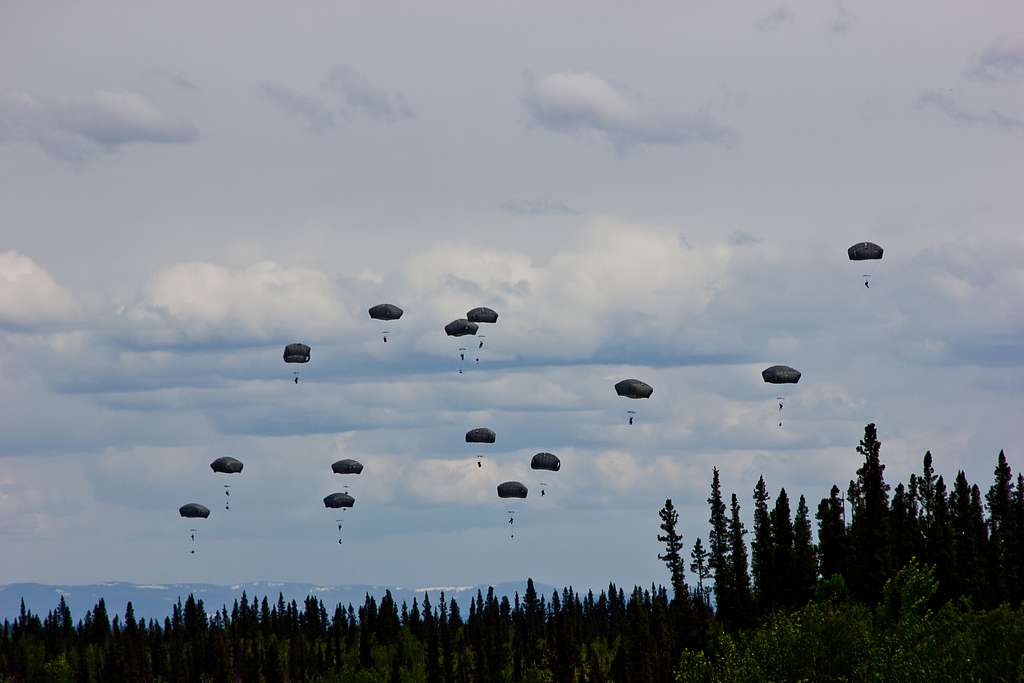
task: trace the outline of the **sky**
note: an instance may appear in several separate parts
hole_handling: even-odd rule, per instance
[[[844,2],[303,3],[4,3],[0,11],[0,414],[0,582],[156,582],[272,580],[438,586],[532,578],[557,585],[646,584],[668,580],[658,558],[658,510],[669,496],[679,508],[686,552],[706,533],[711,468],[719,468],[724,492],[738,494],[748,528],[757,477],[814,507],[835,482],[844,490],[860,462],[855,450],[866,423],[877,422],[888,481],[906,480],[929,448],[947,479],[961,469],[986,488],[1000,448],[1020,471],[1024,406],[1024,49],[1020,3]],[[482,304],[500,312],[479,361],[458,375],[457,341],[444,336],[443,325]],[[322,498],[345,484],[329,465],[344,456],[363,461],[341,546]],[[785,426],[776,424],[778,388],[764,384],[759,371],[774,363],[795,366],[804,378],[785,389]],[[530,486],[511,541],[496,484],[513,478]],[[223,454],[243,459],[228,512],[211,461]],[[385,345],[366,309],[386,301],[405,309]],[[498,433],[479,470],[463,433],[479,425]],[[313,347],[297,386],[280,353],[293,340]],[[612,385],[631,376],[655,386],[649,401],[618,398]],[[881,262],[851,263],[845,249],[867,239],[886,248]],[[562,471],[538,477],[528,464],[537,450],[558,454]],[[197,524],[178,518],[178,505],[205,502],[213,514]],[[187,553],[191,526],[199,527],[199,554]]]

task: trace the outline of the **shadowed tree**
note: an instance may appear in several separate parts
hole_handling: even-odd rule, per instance
[[[829,498],[825,498],[820,501],[816,515],[818,522],[818,534],[819,544],[818,548],[819,570],[822,577],[826,579],[836,574],[846,576],[846,529],[843,518],[843,502],[840,496],[840,490],[837,485],[832,485]]]
[[[730,623],[733,615],[733,595],[728,557],[729,553],[729,536],[725,505],[722,498],[718,468],[713,468],[711,494],[707,501],[710,507],[709,554],[709,565],[713,573],[715,583],[716,613],[725,623]]]
[[[801,495],[799,499],[793,528],[794,532],[794,593],[797,605],[802,605],[809,601],[813,595],[817,577],[817,562],[816,551],[812,538],[812,529],[805,497]]]
[[[876,604],[880,597],[883,585],[891,570],[891,549],[888,524],[889,513],[888,486],[883,479],[884,467],[879,458],[880,447],[875,426],[872,422],[866,426],[864,436],[856,450],[865,458],[864,463],[857,471],[857,482],[851,486],[850,499],[853,516],[850,528],[850,548],[852,561],[849,570],[851,588],[856,596],[869,604]]]
[[[752,567],[754,590],[759,611],[765,613],[775,605],[775,594],[772,582],[772,563],[774,552],[770,515],[768,504],[769,497],[763,477],[760,476],[754,491],[754,538],[751,545]]]
[[[657,555],[659,559],[664,562],[670,573],[670,578],[675,598],[681,601],[686,595],[686,590],[684,570],[685,566],[682,554],[683,546],[683,536],[677,531],[678,519],[678,513],[674,507],[671,499],[666,499],[664,507],[660,510],[659,515],[661,522],[660,528],[663,533],[657,536],[657,540],[665,544],[665,553]]]
[[[731,494],[729,531],[730,553],[729,551],[730,583],[733,594],[734,623],[739,626],[753,623],[753,602],[748,562],[748,556],[744,538],[747,532],[740,518],[740,508],[736,494]]]

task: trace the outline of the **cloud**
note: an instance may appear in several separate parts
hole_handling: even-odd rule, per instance
[[[549,198],[528,200],[510,200],[501,204],[500,209],[507,213],[524,216],[565,215],[577,215],[581,213],[561,201]]]
[[[848,32],[853,22],[853,17],[842,0],[836,0],[835,4],[836,14],[831,25],[832,32],[839,34],[844,34]]]
[[[197,139],[198,131],[194,123],[186,118],[165,112],[146,96],[132,92],[99,90],[90,95],[64,101],[47,101],[25,92],[12,93],[0,98],[0,130],[6,130],[6,138],[34,142],[52,157],[65,161],[82,162],[103,153],[114,153],[123,146],[133,144],[189,144]]]
[[[795,15],[787,6],[781,6],[771,12],[762,16],[755,21],[755,26],[761,30],[766,30],[792,21]]]
[[[755,245],[763,243],[763,239],[759,237],[743,231],[738,230],[731,233],[728,237],[729,243],[735,246]]]
[[[325,87],[341,95],[351,112],[365,115],[374,120],[385,123],[392,123],[415,117],[414,111],[400,92],[390,93],[375,86],[361,74],[348,65],[338,65],[332,69],[325,83]]]
[[[199,87],[179,73],[174,72],[162,69],[152,69],[147,71],[143,74],[146,78],[168,84],[183,92],[195,93],[200,91]]]
[[[922,92],[918,99],[916,106],[920,109],[929,108],[936,110],[955,122],[965,125],[985,127],[1008,131],[1024,128],[1024,121],[1018,118],[1004,114],[996,110],[981,113],[964,108],[950,96],[940,92],[928,90]]]
[[[334,113],[320,101],[287,87],[271,83],[264,83],[260,86],[265,95],[287,115],[300,121],[308,132],[316,134],[321,134],[335,127],[336,123]]]
[[[349,315],[339,301],[335,283],[321,272],[309,269],[284,267],[272,262],[262,262],[246,268],[234,269],[203,262],[187,262],[161,271],[155,276],[142,300],[125,308],[119,316],[121,333],[141,348],[222,345],[248,345],[280,341],[309,340],[343,330],[349,323]]]
[[[31,259],[14,251],[0,252],[0,330],[30,330],[70,321],[75,311],[73,297],[69,291],[62,287],[42,268]]]
[[[631,98],[595,74],[587,72],[557,72],[538,78],[528,75],[526,91],[523,101],[528,113],[529,124],[554,132],[570,134],[592,130],[605,135],[618,154],[623,155],[635,146],[654,145],[683,146],[700,142],[729,147],[735,136],[733,131],[704,115],[681,116],[663,114],[649,111]]]
[[[989,48],[978,55],[971,66],[966,70],[966,76],[972,80],[986,82],[1011,82],[1024,78],[1024,45],[997,45]]]

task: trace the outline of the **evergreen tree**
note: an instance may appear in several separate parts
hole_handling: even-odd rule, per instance
[[[708,610],[710,605],[710,585],[706,585],[704,581],[711,577],[710,567],[708,565],[708,554],[703,546],[702,539],[698,537],[695,542],[691,554],[691,558],[690,571],[696,575],[698,587],[698,599],[700,608],[702,613]]]
[[[856,451],[865,457],[864,463],[857,471],[857,482],[852,488],[850,500],[853,516],[850,532],[851,555],[852,563],[849,568],[851,589],[861,599],[869,604],[875,604],[881,596],[883,584],[890,574],[891,562],[891,549],[888,524],[889,512],[888,487],[883,478],[884,466],[879,459],[880,445],[874,423],[866,425],[864,437]]]
[[[711,494],[707,501],[710,507],[709,554],[708,562],[714,577],[717,614],[724,622],[729,623],[733,616],[733,594],[728,560],[729,548],[729,536],[725,505],[722,498],[718,468],[714,467]]]
[[[759,610],[766,613],[775,603],[775,593],[773,583],[772,561],[775,553],[768,502],[769,498],[763,476],[760,476],[754,491],[754,538],[751,545],[752,567],[754,590]]]
[[[666,499],[664,507],[660,510],[659,515],[661,522],[660,528],[664,533],[657,536],[658,541],[665,544],[665,552],[658,555],[659,560],[663,561],[669,570],[671,583],[676,600],[682,600],[686,595],[686,589],[684,572],[685,566],[682,554],[683,545],[682,536],[677,530],[678,520],[678,513],[675,509],[671,499]]]
[[[773,574],[771,582],[775,590],[775,598],[778,603],[768,605],[769,608],[777,606],[789,607],[796,603],[796,595],[795,576],[796,566],[794,552],[794,533],[788,496],[784,487],[778,494],[775,505],[770,514],[772,530],[774,555],[772,561]]]
[[[738,625],[746,625],[753,622],[753,602],[748,562],[748,556],[744,538],[747,532],[740,518],[740,508],[736,494],[732,494],[731,499],[729,531],[730,549],[728,561],[730,568],[730,584],[733,594],[734,623]]]
[[[840,496],[840,490],[837,485],[832,485],[829,498],[824,498],[820,501],[816,515],[818,522],[818,535],[819,543],[818,547],[819,569],[821,576],[826,579],[836,574],[846,576],[846,529],[843,517],[843,502]]]
[[[801,495],[798,502],[797,511],[793,527],[794,535],[794,595],[797,605],[801,606],[810,600],[813,595],[817,579],[817,562],[816,551],[812,538],[812,529],[805,497]]]
[[[1009,593],[1008,589],[1011,581],[1016,583],[1015,568],[1010,561],[1013,554],[1011,548],[1014,541],[1012,534],[1013,527],[1011,498],[1012,494],[1012,473],[1004,453],[1000,451],[994,473],[994,482],[986,495],[989,512],[989,534],[995,571],[997,580],[994,590],[997,601],[1006,599]]]

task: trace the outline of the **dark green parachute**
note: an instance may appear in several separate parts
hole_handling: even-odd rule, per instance
[[[458,337],[469,335],[475,335],[479,329],[476,323],[463,318],[455,320],[447,324],[444,329],[445,333],[449,336]]]
[[[762,375],[764,382],[772,384],[794,384],[798,383],[801,377],[801,373],[797,370],[791,367],[782,365],[774,365],[762,371]]]
[[[286,346],[284,350],[283,356],[285,363],[307,363],[310,359],[311,348],[307,345],[300,343],[291,343]]]
[[[645,399],[650,397],[653,393],[653,387],[646,383],[637,379],[625,379],[615,384],[616,393],[620,396],[632,399]]]
[[[371,319],[386,321],[391,321],[400,319],[404,312],[401,308],[393,304],[388,303],[386,304],[378,304],[367,310]]]
[[[218,473],[235,474],[242,472],[244,466],[241,461],[233,457],[227,456],[223,456],[213,461],[210,466],[213,471]]]
[[[852,245],[848,249],[848,258],[853,261],[874,260],[882,259],[884,251],[882,247],[872,242],[863,242]]]
[[[531,462],[531,469],[536,470],[546,470],[556,472],[560,471],[560,461],[554,454],[546,452],[539,452],[532,457]]]
[[[528,490],[525,485],[517,481],[509,481],[501,483],[497,487],[497,493],[499,498],[519,498],[523,499],[527,498]]]
[[[485,307],[477,307],[467,312],[466,319],[473,323],[496,323],[498,318],[498,313],[492,309]]]
[[[342,459],[332,464],[332,471],[336,474],[348,474],[359,475],[363,470],[363,465],[358,461],[351,459]]]
[[[197,503],[187,503],[179,508],[179,513],[182,518],[208,518],[210,515],[210,510],[206,507]]]
[[[496,439],[496,433],[491,429],[483,427],[479,427],[471,430],[466,433],[465,438],[466,443],[495,443]]]
[[[337,492],[326,496],[323,500],[326,508],[350,508],[354,506],[355,499],[349,494],[341,492]]]

